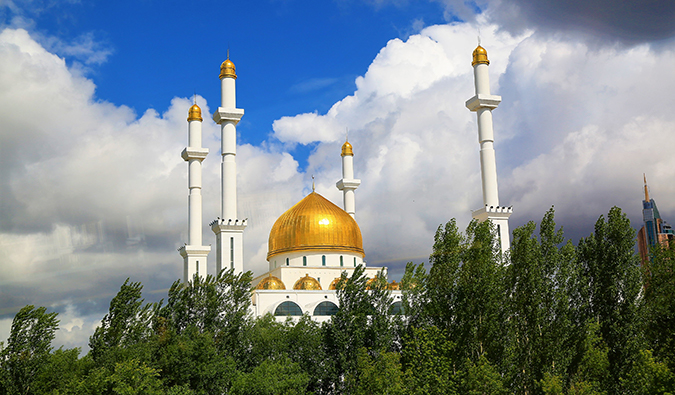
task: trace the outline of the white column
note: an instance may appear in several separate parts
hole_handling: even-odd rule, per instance
[[[352,146],[349,142],[345,142],[342,147],[341,157],[342,155],[342,172],[343,178],[336,183],[337,188],[343,192],[343,198],[344,210],[353,218],[355,218],[355,191],[361,183],[359,179],[354,179],[353,156],[353,150]]]
[[[237,274],[243,272],[243,232],[247,224],[246,219],[239,220],[237,210],[237,191],[236,144],[236,126],[244,114],[244,110],[236,108],[236,77],[235,67],[229,59],[222,63],[220,76],[221,84],[221,105],[213,115],[214,121],[221,126],[221,216],[210,224],[212,229],[216,236],[216,272],[225,269],[234,269]]]
[[[473,212],[473,217],[479,221],[490,220],[496,225],[502,251],[506,252],[510,247],[510,238],[508,220],[512,212],[512,207],[503,207],[499,205],[496,159],[494,147],[494,136],[492,114],[492,110],[498,107],[502,97],[491,94],[490,90],[487,52],[480,45],[473,51],[473,59],[475,95],[466,102],[466,106],[472,111],[477,113],[478,137],[480,148],[480,159],[483,201],[484,207]]]
[[[201,109],[195,104],[190,108],[188,116],[188,146],[181,153],[182,158],[188,162],[188,186],[189,190],[188,201],[188,241],[186,245],[180,248],[179,252],[184,259],[184,266],[183,281],[187,282],[193,279],[194,275],[205,277],[207,273],[207,257],[211,247],[202,245],[202,197],[201,193],[202,183],[202,162],[208,154],[208,149],[202,147],[202,124]]]

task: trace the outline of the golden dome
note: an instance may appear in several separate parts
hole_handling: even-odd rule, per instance
[[[472,66],[475,66],[477,64],[484,64],[489,65],[489,61],[487,56],[487,52],[483,47],[479,45],[473,52],[473,57]]]
[[[202,121],[203,121],[200,108],[196,103],[189,108],[187,122],[196,120],[201,122]]]
[[[261,280],[256,287],[256,289],[261,290],[286,290],[284,283],[278,278],[274,276],[270,275],[269,276]]]
[[[391,290],[400,290],[400,284],[398,283],[395,280],[391,282],[388,287],[390,291]]]
[[[362,244],[362,237],[359,226],[349,214],[317,193],[312,192],[278,218],[270,232],[267,259],[280,254],[295,251],[322,251],[356,253],[365,256]]]
[[[322,290],[320,283],[315,279],[306,274],[306,276],[301,278],[296,281],[293,287],[294,290]]]
[[[329,290],[335,290],[337,289],[337,285],[341,278],[342,277],[338,277],[334,279],[329,286]]]
[[[341,152],[341,156],[347,156],[345,155],[353,156],[353,151],[352,146],[347,140],[342,146]]]
[[[235,66],[233,62],[229,60],[229,56],[228,59],[224,61],[221,65],[219,78],[222,79],[225,77],[230,77],[235,79],[237,78],[235,70]]]

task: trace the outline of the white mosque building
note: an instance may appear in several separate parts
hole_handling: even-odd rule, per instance
[[[343,192],[343,209],[313,191],[278,218],[270,231],[267,256],[268,271],[252,280],[252,314],[257,317],[270,313],[283,321],[289,316],[299,316],[306,314],[318,321],[328,320],[339,308],[335,287],[344,272],[350,277],[357,266],[364,265],[369,285],[380,272],[386,274],[386,268],[366,266],[361,230],[355,219],[355,191],[362,181],[354,178],[353,146],[347,140],[341,148],[342,178],[335,186]],[[221,216],[209,223],[216,237],[216,270],[233,269],[237,274],[246,270],[243,264],[243,238],[247,220],[238,218],[236,182],[236,126],[245,111],[236,107],[236,68],[229,57],[221,66],[221,105],[214,113],[213,120],[221,126]],[[474,212],[473,216],[480,221],[491,220],[497,225],[502,251],[509,249],[508,219],[512,209],[498,205],[496,166],[491,112],[501,101],[500,96],[492,96],[489,89],[487,52],[479,45],[473,54],[476,95],[465,103],[470,110],[477,112],[484,207]],[[201,144],[201,110],[195,103],[188,111],[188,145],[180,155],[188,164],[188,242],[178,250],[184,260],[183,282],[197,275],[205,277],[207,258],[212,247],[203,245],[202,232],[201,163],[209,153]],[[394,280],[389,286],[392,292],[393,302],[390,312],[394,314],[401,312],[401,291]]]

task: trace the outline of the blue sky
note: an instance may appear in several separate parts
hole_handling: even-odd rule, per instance
[[[511,227],[538,220],[554,205],[557,220],[573,243],[591,232],[594,221],[617,204],[639,228],[643,172],[664,218],[675,222],[675,138],[675,114],[667,110],[675,85],[675,6],[668,2],[614,2],[603,0],[572,2],[522,0],[487,0],[469,3],[458,0],[385,0],[181,2],[174,1],[96,2],[38,0],[0,0],[0,341],[7,336],[13,315],[26,304],[44,305],[60,314],[61,324],[56,345],[83,346],[107,310],[109,301],[127,277],[144,284],[146,300],[159,300],[182,273],[182,260],[175,250],[187,240],[187,169],[179,154],[186,144],[187,114],[194,92],[204,113],[212,113],[219,101],[219,67],[229,49],[237,70],[237,104],[246,111],[238,129],[239,216],[250,218],[245,237],[245,266],[257,273],[264,271],[268,232],[276,218],[309,192],[314,175],[318,192],[341,206],[339,150],[348,128],[355,155],[355,175],[363,181],[356,193],[356,219],[361,227],[368,264],[388,266],[391,279],[400,279],[406,261],[423,262],[430,253],[436,227],[455,217],[462,229],[482,204],[475,116],[463,104],[473,93],[471,54],[479,34],[490,59],[491,90],[504,99],[493,113],[501,204],[514,206]],[[211,151],[204,163],[204,236],[212,244],[206,224],[219,214],[219,128],[205,116],[204,143]]]

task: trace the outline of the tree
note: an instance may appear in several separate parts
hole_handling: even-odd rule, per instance
[[[359,352],[357,358],[357,375],[352,374],[347,377],[347,385],[350,394],[359,395],[381,394],[384,395],[400,395],[404,394],[404,388],[399,354],[395,352],[382,352],[371,355],[366,348],[362,348]]]
[[[453,358],[455,351],[455,344],[449,340],[446,333],[434,326],[423,328],[413,328],[404,336],[401,354],[401,360],[405,373],[404,377],[408,393],[412,395],[454,395],[457,389],[456,364]]]
[[[109,311],[104,317],[89,341],[90,353],[95,361],[102,363],[104,356],[139,343],[147,339],[152,333],[150,324],[152,313],[150,304],[143,305],[142,292],[143,285],[139,282],[130,282],[128,278],[121,287],[117,295],[111,300]]]
[[[0,358],[3,368],[6,372],[5,386],[8,394],[37,394],[36,390],[33,385],[41,370],[49,359],[52,348],[51,343],[55,336],[55,332],[58,328],[57,313],[47,313],[45,307],[36,308],[31,304],[21,309],[16,315],[13,320],[6,348],[2,350]]]
[[[665,246],[654,246],[651,251],[651,260],[643,267],[644,299],[641,307],[644,318],[643,326],[649,348],[653,348],[654,356],[668,364],[671,371],[675,370],[675,242]]]
[[[297,364],[287,359],[276,361],[265,361],[255,368],[249,373],[240,373],[233,384],[230,392],[234,395],[275,395],[279,394],[296,395],[305,394],[309,378],[307,374],[301,370]]]
[[[602,215],[596,223],[594,233],[579,242],[578,249],[579,257],[589,283],[589,304],[591,316],[598,319],[600,326],[600,333],[608,348],[609,369],[612,378],[610,392],[616,393],[621,376],[626,373],[640,345],[637,327],[637,300],[641,287],[638,260],[634,250],[635,235],[628,219],[616,206],[609,211],[606,221]]]
[[[168,293],[167,304],[159,310],[158,316],[163,317],[168,325],[179,334],[191,326],[203,333],[211,333],[215,336],[217,345],[220,351],[229,353],[235,357],[240,353],[243,358],[245,351],[241,348],[243,331],[247,323],[250,303],[250,284],[252,277],[251,272],[235,274],[233,270],[223,270],[216,276],[208,276],[204,279],[198,276],[188,283],[174,282]]]
[[[528,394],[537,393],[541,382],[548,372],[550,381],[559,374],[564,377],[577,349],[577,343],[583,341],[584,322],[575,322],[575,310],[578,306],[577,285],[581,283],[578,271],[574,270],[575,264],[575,251],[573,245],[569,242],[562,244],[564,240],[562,229],[555,229],[554,212],[551,208],[540,222],[538,240],[534,235],[536,224],[531,222],[514,230],[511,252],[511,263],[507,269],[509,319],[511,331],[512,351],[509,364],[511,386],[514,392]]]
[[[460,234],[453,219],[444,227],[439,227],[430,259],[431,267],[427,281],[427,295],[429,320],[434,325],[447,331],[448,335],[456,344],[456,361],[477,363],[482,355],[500,366],[503,357],[506,340],[506,332],[503,327],[506,321],[504,273],[504,268],[501,253],[495,239],[496,233],[493,225],[489,220],[481,223],[474,220],[468,225],[465,236]]]
[[[358,354],[363,347],[373,353],[386,352],[392,346],[393,330],[388,312],[391,304],[391,293],[386,286],[386,281],[382,272],[377,277],[370,285],[369,291],[366,286],[365,268],[359,264],[349,278],[344,272],[337,286],[337,296],[340,306],[339,310],[323,328],[326,352],[332,359],[329,369],[332,375],[330,382],[324,382],[324,390],[329,391],[331,386],[338,393],[346,392],[344,376],[358,377]]]

